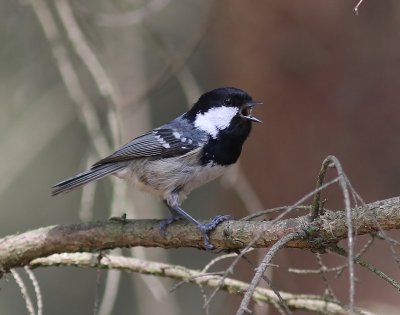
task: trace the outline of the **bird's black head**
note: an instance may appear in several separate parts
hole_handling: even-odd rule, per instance
[[[204,165],[212,164],[213,165],[229,165],[235,163],[241,154],[242,146],[244,142],[250,134],[252,122],[262,122],[252,115],[252,110],[255,105],[260,104],[259,102],[254,102],[249,94],[239,89],[231,87],[226,87],[213,90],[202,95],[196,103],[183,117],[192,123],[196,129],[208,135],[208,139],[203,148],[200,162]]]
[[[232,124],[237,125],[248,125],[250,130],[251,122],[261,122],[260,120],[252,116],[252,110],[255,105],[259,104],[259,102],[254,102],[251,96],[244,91],[233,87],[226,87],[213,90],[202,95],[192,108],[183,117],[194,123],[195,126],[209,134],[212,138],[216,138],[219,132],[232,127]]]

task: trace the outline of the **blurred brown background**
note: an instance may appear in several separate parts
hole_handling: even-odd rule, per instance
[[[357,1],[340,0],[332,1],[194,1],[74,1],[69,7],[90,48],[103,66],[118,102],[102,94],[66,32],[71,25],[62,20],[66,1],[47,2],[34,0],[30,2],[1,2],[0,7],[0,98],[1,102],[0,131],[1,164],[0,169],[0,237],[50,224],[71,223],[86,219],[106,219],[110,214],[110,208],[119,213],[135,208],[134,217],[167,217],[167,211],[151,197],[129,191],[129,199],[117,198],[120,206],[112,208],[114,198],[109,180],[101,181],[83,202],[80,191],[56,199],[49,196],[50,187],[58,181],[84,169],[97,156],[81,110],[61,76],[54,50],[61,41],[66,54],[61,64],[67,60],[75,71],[79,85],[94,107],[99,126],[110,148],[116,147],[109,118],[111,106],[122,135],[119,144],[183,112],[203,92],[219,86],[236,86],[248,91],[255,99],[264,101],[265,105],[257,109],[257,114],[265,123],[255,127],[242,156],[241,165],[263,208],[292,204],[314,188],[316,176],[323,159],[330,153],[338,157],[354,187],[367,202],[397,196],[400,177],[399,108],[400,60],[400,2],[396,0],[364,0],[356,16],[353,9]],[[166,314],[202,314],[202,297],[198,289],[189,285],[169,293],[173,281],[122,274],[112,314],[152,314],[161,311]],[[44,296],[44,314],[92,314],[95,301],[96,271],[65,268],[35,270]],[[274,261],[280,268],[274,268],[272,279],[276,288],[296,293],[324,293],[324,284],[318,276],[304,276],[288,273],[287,268],[318,268],[314,254],[295,250],[282,250]],[[195,217],[210,217],[216,212],[243,216],[247,211],[233,189],[215,182],[194,192],[184,205]],[[376,276],[356,268],[356,303],[380,314],[397,314],[399,294]],[[136,251],[133,255],[161,261],[167,261],[193,268],[202,268],[214,255],[194,250],[169,250],[144,249]],[[10,278],[0,283],[0,314],[25,314],[25,306],[14,281]],[[386,243],[374,244],[365,257],[397,280],[399,269]],[[233,313],[241,300],[221,293],[211,307],[210,314]],[[348,303],[348,281],[346,273],[339,279],[328,278],[335,292],[344,303]],[[342,209],[340,190],[333,188],[326,192],[327,208]],[[54,20],[60,36],[52,43],[45,34],[50,24],[42,15],[46,10]],[[234,276],[244,280],[251,279],[252,267],[243,263]],[[337,257],[325,255],[324,260],[330,266],[345,262]],[[101,300],[107,275],[101,272],[99,294]],[[267,307],[257,308],[257,314],[267,314]],[[356,246],[361,247],[367,238],[358,238]]]

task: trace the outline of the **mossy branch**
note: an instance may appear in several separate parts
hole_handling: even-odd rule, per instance
[[[164,238],[158,231],[159,220],[109,220],[96,222],[67,225],[58,225],[45,227],[19,234],[7,236],[0,240],[0,265],[3,272],[15,267],[24,266],[34,259],[57,253],[71,252],[93,252],[120,247],[131,247],[136,246],[169,248],[188,247],[203,249],[203,243],[202,236],[194,225],[184,222],[178,222],[169,226]],[[269,247],[286,235],[301,230],[306,232],[307,237],[288,242],[285,247],[309,249],[322,249],[330,246],[347,237],[346,214],[341,211],[334,212],[327,211],[311,223],[307,215],[278,221],[273,226],[267,221],[228,221],[221,224],[211,234],[211,240],[217,249],[229,251],[243,248],[253,240],[255,236],[261,235],[252,247]],[[352,214],[353,229],[357,235],[375,233],[381,229],[385,230],[400,229],[400,197],[396,197],[380,201],[361,207],[353,209]]]
[[[72,254],[57,254],[44,258],[39,258],[31,261],[30,267],[65,266],[74,266],[82,268],[90,268],[113,269],[129,272],[133,272],[160,277],[165,277],[185,282],[213,288],[219,288],[232,294],[237,295],[244,295],[248,287],[248,283],[229,278],[225,278],[221,284],[222,275],[210,274],[181,266],[143,260],[137,258],[109,255],[102,257],[89,253],[76,253]],[[323,296],[303,294],[293,294],[281,291],[278,293],[291,310],[303,310],[327,314],[348,314],[348,309],[339,302]],[[265,303],[272,304],[279,304],[279,299],[273,290],[259,287],[256,287],[251,297],[254,302],[261,304]],[[356,309],[355,314],[363,315],[372,314],[360,309]]]

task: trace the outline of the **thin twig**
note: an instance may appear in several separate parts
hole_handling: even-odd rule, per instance
[[[325,273],[336,272],[340,271],[345,267],[348,265],[346,264],[347,265],[342,265],[335,267],[333,267],[329,268],[325,266],[324,268],[314,269],[305,269],[289,268],[288,271],[292,273],[299,274],[307,275],[311,274],[315,274],[320,275],[318,274]]]
[[[219,273],[213,272],[207,272],[214,264],[222,260],[230,258],[233,258],[237,256],[237,255],[236,251],[235,253],[223,254],[225,255],[218,256],[210,261],[201,271],[203,275],[200,276],[209,275],[213,275],[217,274],[222,276],[226,273],[224,272],[217,272]],[[181,281],[181,282],[176,283],[171,290],[171,291],[175,290],[180,286],[185,283],[185,281]],[[209,309],[209,303],[207,303],[208,300],[206,296],[205,296],[203,308],[206,310]],[[250,249],[248,252],[252,251],[254,249]]]
[[[400,291],[400,283],[395,280],[387,275],[383,272],[372,265],[366,261],[356,257],[355,259],[354,257],[354,262],[363,267],[369,270],[390,284],[394,287],[399,291]],[[338,246],[334,246],[330,248],[331,251],[336,253],[344,257],[348,257],[348,253],[342,248]]]
[[[211,260],[202,270],[203,273],[207,272],[211,267],[212,266],[216,263],[222,260],[230,258],[233,258],[237,256],[237,253],[228,253],[230,254],[225,254],[217,257]],[[248,252],[252,251],[254,249],[250,249]]]
[[[343,270],[349,265],[346,263],[335,267],[330,267],[330,268],[323,265],[318,269],[303,269],[289,268],[288,271],[292,273],[298,274],[302,274],[306,275],[311,274],[318,274],[336,272],[336,277],[339,277]],[[367,242],[355,257],[359,258],[366,253],[366,252],[372,245],[376,236],[372,235],[371,239]]]
[[[356,5],[353,10],[354,10],[355,14],[358,15],[359,11],[358,10],[360,6],[364,0],[359,0],[359,1]]]
[[[27,310],[30,315],[35,315],[35,312],[33,304],[28,292],[28,291],[22,279],[18,273],[15,269],[11,269],[10,271],[14,278],[16,282],[19,287],[25,303]]]
[[[275,293],[279,300],[279,303],[276,305],[274,305],[278,310],[281,314],[286,314],[291,315],[292,313],[290,310],[288,306],[282,298],[279,291],[276,289],[267,275],[263,274],[262,278],[267,284],[271,290]],[[242,255],[243,260],[244,260],[253,267],[255,271],[257,268],[256,264],[253,263],[246,255]],[[271,266],[271,264],[268,265]]]
[[[395,246],[400,246],[400,242],[394,239],[389,236],[381,229],[378,234],[375,235],[376,237],[389,243],[389,246],[391,250],[394,257],[394,259],[398,268],[400,268],[400,257],[397,252],[395,248]]]
[[[302,231],[299,231],[286,235],[273,245],[267,253],[257,269],[256,273],[247,289],[243,299],[242,300],[239,308],[236,315],[242,315],[248,312],[248,306],[250,302],[251,298],[263,275],[269,264],[276,253],[280,249],[285,246],[286,243],[293,240],[305,237],[305,233]]]
[[[392,253],[397,266],[400,268],[400,259],[394,246],[396,241],[392,238],[389,237],[384,230],[381,225],[377,220],[374,220],[375,223],[379,230],[379,234],[373,234],[376,236],[380,235],[381,236],[383,240],[385,240],[389,247]],[[351,181],[348,181],[348,185],[354,193],[355,194],[357,198],[361,203],[364,208],[367,208],[367,206],[363,199],[361,197],[355,190],[352,186],[350,182]],[[376,208],[381,209],[383,205],[379,205],[378,207],[371,208],[371,210],[374,214],[376,212]]]
[[[375,240],[375,237],[372,233],[371,237],[365,245],[364,243],[364,245],[360,251],[355,255],[355,258],[359,258],[365,254],[372,245],[373,244]]]
[[[310,221],[314,220],[320,215],[321,205],[320,199],[322,190],[321,192],[321,190],[315,194],[313,201],[312,206],[310,213]],[[317,179],[317,183],[316,188],[318,188],[322,185],[328,168],[332,163],[328,156],[323,162]]]
[[[198,286],[200,290],[204,303],[206,302],[207,298],[207,296],[203,286],[200,284],[198,284]],[[210,315],[210,310],[209,306],[205,307],[204,310],[206,315]]]
[[[320,267],[321,272],[320,275],[325,286],[325,289],[328,294],[328,297],[334,299],[334,300],[338,300],[335,295],[332,288],[331,287],[328,280],[325,275],[325,273],[326,272],[322,271],[327,269],[322,260],[321,254],[320,253],[316,253],[316,256],[318,264]]]
[[[291,206],[282,206],[280,207],[273,208],[262,210],[244,217],[240,218],[241,221],[250,221],[255,219],[259,217],[264,215],[281,211],[286,210]],[[292,209],[292,211],[310,210],[311,206],[297,206],[297,207]]]
[[[43,313],[43,298],[41,292],[41,291],[38,280],[37,279],[30,267],[26,266],[25,265],[24,269],[31,281],[34,289],[37,301],[37,315],[42,315]]]
[[[348,238],[347,236],[348,250],[349,250],[348,255],[349,281],[349,303],[350,313],[354,312],[355,283],[354,266],[354,239],[353,234],[352,215],[348,183],[347,177],[344,172],[340,162],[336,157],[331,155],[327,157],[325,161],[329,161],[335,166],[338,176],[339,180],[339,184],[341,188],[344,200],[345,208],[344,210],[346,214],[347,232]]]
[[[387,238],[389,238],[385,232],[384,228],[382,227],[380,222],[374,217],[372,219],[378,228],[380,233],[384,236],[384,240],[387,240],[387,243],[392,252],[395,261],[398,267],[400,267],[400,263],[399,265],[400,260],[397,253],[395,248],[393,246],[393,242],[392,242]],[[348,178],[346,177],[347,186],[349,187],[354,197],[361,203],[361,207],[368,210],[368,206],[363,199],[357,192],[352,185]],[[370,207],[370,211],[374,213],[376,213],[377,208],[381,210],[385,208],[382,206],[383,205],[378,203],[378,206],[374,207]],[[370,234],[372,235],[372,239],[370,240],[371,244],[366,244],[367,247],[371,246],[374,239],[374,237],[378,234],[374,233],[376,234]],[[356,257],[360,257],[357,254]]]

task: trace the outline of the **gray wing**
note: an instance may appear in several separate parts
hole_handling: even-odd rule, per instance
[[[119,162],[126,161],[137,158],[149,157],[153,157],[157,158],[177,156],[182,155],[194,149],[198,148],[199,142],[187,137],[182,137],[178,131],[167,128],[158,128],[132,140],[126,144],[109,156],[99,161],[92,166],[94,167],[112,162]]]

